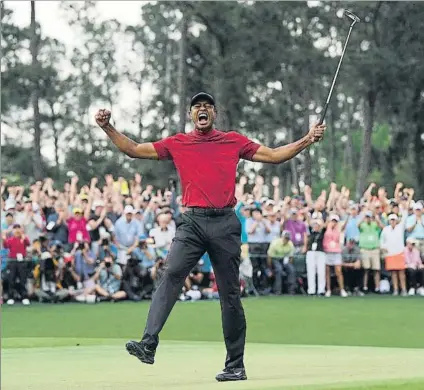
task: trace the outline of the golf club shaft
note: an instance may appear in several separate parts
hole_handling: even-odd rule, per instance
[[[333,91],[339,72],[344,56],[351,33],[353,26],[356,23],[352,23],[349,29],[349,30],[344,46],[338,65],[331,85],[325,105],[323,110],[318,124],[321,125],[324,121],[327,110],[332,96]]]

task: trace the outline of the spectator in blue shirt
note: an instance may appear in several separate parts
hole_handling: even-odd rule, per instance
[[[128,255],[132,253],[136,249],[138,245],[138,238],[140,235],[140,225],[138,221],[134,218],[134,208],[130,205],[125,206],[123,215],[119,218],[115,225],[114,232],[116,241],[118,248],[118,255],[117,262],[123,266],[127,264]]]

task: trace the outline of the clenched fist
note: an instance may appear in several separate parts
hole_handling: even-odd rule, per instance
[[[321,141],[323,138],[326,127],[326,125],[322,124],[323,125],[315,124],[310,129],[308,134],[312,143],[315,143]]]
[[[101,127],[104,127],[108,125],[111,117],[111,113],[109,110],[103,109],[99,109],[95,116],[96,123]]]

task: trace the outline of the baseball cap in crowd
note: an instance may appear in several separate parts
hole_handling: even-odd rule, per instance
[[[408,237],[406,240],[407,243],[411,243],[411,244],[415,245],[419,242],[414,238],[412,237]]]
[[[313,212],[311,216],[312,219],[315,220],[319,219],[323,219],[322,213],[320,212]]]
[[[290,239],[291,237],[291,235],[289,231],[285,230],[281,233],[281,236],[284,238]]]
[[[125,206],[124,210],[124,214],[134,214],[134,208],[130,205],[126,205],[128,206]]]
[[[13,229],[17,228],[21,228],[21,225],[19,224],[14,224],[13,227]]]
[[[39,205],[37,203],[33,203],[32,206],[33,213],[34,212],[38,212],[40,209]]]
[[[416,210],[423,210],[423,206],[422,203],[418,202],[414,204],[413,209]]]
[[[72,262],[73,258],[73,256],[69,253],[64,253],[63,257],[65,265],[67,263],[68,263]]]
[[[388,217],[388,219],[389,221],[394,220],[398,220],[398,216],[395,214],[390,214]]]
[[[97,200],[93,202],[93,204],[92,209],[94,210],[98,207],[103,207],[105,206],[104,201],[100,200]]]
[[[73,214],[82,214],[82,209],[77,207],[76,206],[73,210]]]
[[[274,200],[270,199],[268,199],[265,204],[267,206],[274,206],[275,204]]]
[[[80,199],[83,201],[88,201],[88,195],[84,193],[81,193],[80,195]]]
[[[196,103],[203,100],[206,101],[215,106],[215,101],[214,97],[210,94],[205,92],[200,92],[192,96],[191,100],[190,107],[194,106]]]
[[[290,214],[293,215],[297,214],[298,213],[298,209],[292,208],[294,209],[290,209]]]
[[[334,221],[339,222],[340,220],[339,216],[335,214],[331,215],[330,215],[329,219],[330,221]]]
[[[370,219],[373,215],[373,212],[372,211],[368,211],[365,213],[365,217],[370,217]]]

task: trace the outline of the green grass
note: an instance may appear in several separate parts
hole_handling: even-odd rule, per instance
[[[370,297],[342,300],[338,298],[326,299],[320,298],[286,297],[276,298],[247,299],[243,301],[248,323],[248,342],[283,344],[372,346],[424,348],[424,337],[416,337],[422,332],[424,321],[424,300],[420,297],[410,299],[386,297]],[[57,305],[35,305],[28,307],[3,307],[3,321],[2,334],[4,338],[17,337],[129,338],[140,337],[144,327],[149,305],[146,301],[142,303],[123,302],[116,304],[82,305],[77,304]],[[221,320],[219,302],[214,302],[177,303],[161,335],[162,340],[222,341]]]
[[[205,389],[248,389],[252,390],[287,389],[401,390],[424,390],[424,339],[423,335],[424,313],[424,298],[368,297],[354,299],[333,299],[294,297],[249,299],[243,301],[248,323],[246,363],[249,380],[242,383],[216,384],[213,379],[215,372],[222,367],[225,355],[220,320],[220,308],[218,302],[178,303],[163,331],[155,365],[146,367],[125,352],[124,345],[126,340],[140,338],[148,311],[148,303],[130,303],[83,305],[78,304],[2,307],[2,388],[11,390],[78,389],[82,390],[113,389],[123,390],[172,388],[184,390]]]

